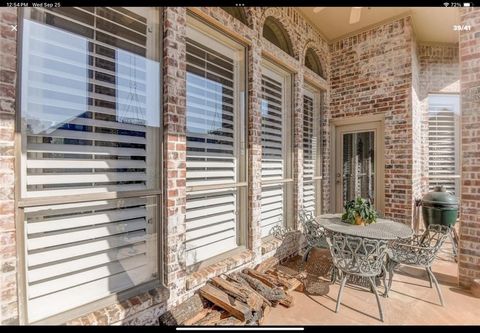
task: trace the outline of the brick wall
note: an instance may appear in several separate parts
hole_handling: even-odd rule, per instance
[[[459,254],[459,282],[461,286],[469,287],[473,278],[480,278],[480,110],[480,9],[461,9],[460,25],[471,25],[471,31],[460,31],[459,52],[461,77],[460,82],[462,94],[461,100],[462,120],[462,180],[460,237]]]
[[[16,273],[17,269],[16,244],[16,235],[14,215],[14,141],[15,119],[16,77],[16,43],[17,35],[10,25],[17,25],[17,10],[4,7],[0,12],[0,287],[0,324],[18,324],[18,306]]]
[[[404,223],[410,224],[412,219],[412,113],[411,109],[412,79],[412,25],[410,17],[405,17],[386,24],[336,42],[331,45],[331,65],[330,115],[332,119],[375,114],[383,114],[385,121],[385,216],[389,217]]]

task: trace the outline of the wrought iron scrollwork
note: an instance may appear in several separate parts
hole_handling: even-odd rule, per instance
[[[270,229],[270,235],[272,235],[276,238],[281,240],[285,239],[286,235],[294,230],[290,228],[286,228],[286,227],[280,225],[276,225]]]
[[[375,278],[383,273],[384,275],[385,266],[384,261],[387,253],[389,241],[380,239],[372,239],[332,232],[328,232],[326,238],[331,253],[334,266],[332,282],[335,282],[336,276],[340,274],[341,282],[339,292],[337,299],[336,312],[338,312],[341,300],[343,289],[348,278],[352,276],[358,279],[365,278],[370,285],[370,290],[375,294],[380,314],[380,320],[383,321],[383,312],[378,293],[376,289]]]
[[[369,276],[373,277],[381,274],[384,263],[384,259],[388,248],[388,240],[371,239],[334,233],[331,236],[327,237],[334,265],[341,271],[350,274],[368,277]]]
[[[387,296],[392,284],[395,267],[400,264],[404,264],[423,267],[426,271],[429,278],[430,286],[434,283],[439,295],[441,305],[443,306],[443,298],[435,276],[431,270],[431,266],[439,250],[451,232],[451,227],[438,224],[431,224],[423,234],[414,236],[408,239],[401,240],[397,240],[392,244],[388,254],[387,265],[387,269],[389,273],[389,281],[384,295]]]

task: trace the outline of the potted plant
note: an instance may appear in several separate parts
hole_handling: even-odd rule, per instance
[[[345,212],[342,216],[342,221],[353,224],[360,225],[364,225],[376,222],[378,215],[370,201],[361,197],[357,197],[356,199],[349,201],[345,202]]]

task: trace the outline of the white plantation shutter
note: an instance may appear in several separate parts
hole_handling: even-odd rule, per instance
[[[265,237],[269,235],[271,228],[275,227],[275,226],[284,224],[284,185],[262,185],[261,206],[261,237]]]
[[[320,118],[318,106],[317,95],[312,90],[305,88],[305,94],[303,98],[304,111],[303,122],[303,207],[304,210],[315,214],[319,213],[319,198],[317,193],[320,189],[319,182],[320,170],[319,165],[320,167],[320,151],[319,136]]]
[[[146,58],[151,41],[147,40],[147,18],[121,8],[61,8],[49,11],[32,9],[31,19],[40,20],[46,24],[25,20],[24,29],[22,76],[22,112],[25,137],[26,176],[23,180],[27,197],[73,195],[77,194],[148,189],[155,186],[153,175],[154,169],[146,167],[154,163],[156,144],[156,129],[159,125],[158,64]]]
[[[238,245],[238,222],[237,208],[239,204],[238,190],[235,185],[239,180],[239,150],[242,140],[239,128],[241,120],[240,113],[240,82],[243,69],[241,65],[243,48],[232,41],[226,44],[215,38],[211,34],[203,32],[206,28],[192,18],[191,23],[187,30],[187,170],[186,236],[187,265],[191,265],[233,249]],[[199,190],[200,187],[230,184],[232,188]]]
[[[441,185],[445,186],[447,190],[459,196],[460,175],[459,164],[459,151],[460,147],[459,138],[459,97],[456,95],[429,95],[429,114],[428,131],[429,153],[429,189],[433,190],[434,186]]]
[[[157,176],[159,138],[158,133],[160,114],[160,79],[158,57],[158,39],[159,13],[157,9],[92,7],[78,8],[69,7],[48,10],[33,8],[27,11],[23,22],[21,115],[22,119],[22,196],[25,200],[24,217],[28,322],[35,322],[139,285],[157,278],[157,197],[135,197],[112,200],[95,200],[95,195],[104,192],[157,189],[159,184]],[[29,206],[30,199],[40,197],[48,200],[54,196],[59,204],[40,206]],[[78,194],[92,194],[92,202],[73,202]]]
[[[261,105],[262,121],[262,165],[261,172],[263,185],[262,185],[261,208],[261,233],[262,237],[268,236],[272,228],[278,225],[284,225],[286,222],[285,207],[286,203],[286,183],[284,182],[288,175],[287,169],[288,165],[287,156],[289,146],[291,131],[287,130],[289,119],[288,97],[289,91],[288,82],[289,78],[288,74],[281,70],[275,71],[274,65],[264,65],[262,77],[262,101]]]
[[[155,225],[156,199],[152,197],[145,197],[119,200],[101,201],[25,208],[27,266],[27,279],[28,315],[30,321],[36,321],[79,306],[148,281],[155,277],[156,267],[156,234]]]

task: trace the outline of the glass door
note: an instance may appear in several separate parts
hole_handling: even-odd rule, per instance
[[[375,166],[374,159],[374,131],[366,131],[368,132],[348,133],[343,133],[342,183],[342,198],[343,205],[348,201],[360,197],[367,199],[374,203]]]
[[[335,127],[335,167],[334,174],[335,212],[339,213],[343,212],[345,203],[358,197],[370,200],[374,205],[379,213],[383,215],[383,156],[381,157],[379,148],[383,151],[381,144],[380,137],[384,135],[381,131],[381,123],[377,121],[368,123],[356,124],[352,124]],[[379,165],[382,168],[379,174]],[[382,192],[379,198],[379,191]],[[378,161],[382,161],[381,165]]]

